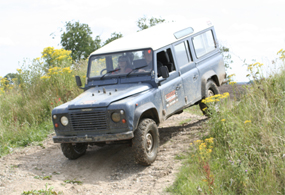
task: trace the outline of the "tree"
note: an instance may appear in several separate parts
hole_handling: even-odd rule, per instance
[[[221,45],[220,49],[222,53],[224,60],[226,70],[229,69],[231,69],[230,64],[233,63],[232,58],[231,60],[231,56],[229,52],[229,48],[222,46]]]
[[[6,78],[7,82],[10,84],[17,84],[18,86],[19,82],[19,74],[15,73],[9,73],[3,77]]]
[[[109,38],[104,42],[102,46],[106,45],[111,42],[119,38],[123,37],[124,36],[120,33],[117,33],[115,32],[111,34],[111,38]]]
[[[82,24],[78,22],[71,23],[70,21],[65,23],[65,32],[62,33],[61,38],[61,43],[62,47],[66,50],[70,50],[72,53],[71,52],[72,60],[77,61],[81,59],[86,59],[89,55],[92,52],[97,49],[101,47],[100,45],[101,41],[99,36],[98,35],[94,41],[91,36],[92,32],[88,25],[89,24]],[[63,31],[63,29],[60,30]]]
[[[226,73],[229,69],[233,69],[230,66],[231,63],[232,65],[233,61],[231,58],[231,54],[229,52],[229,48],[228,48],[224,46],[220,45],[220,50],[223,56]],[[228,83],[231,79],[231,78],[234,74],[232,75],[227,75],[227,81]]]
[[[150,19],[146,18],[146,16],[143,17],[138,19],[140,20],[137,21],[137,26],[138,26],[140,30],[139,31],[143,30],[156,25],[160,23],[166,22],[165,21],[165,19],[152,17]]]
[[[94,41],[95,41],[95,50],[94,51],[100,48],[101,46],[101,39],[99,35],[97,35]]]

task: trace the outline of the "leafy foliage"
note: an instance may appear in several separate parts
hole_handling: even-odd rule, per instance
[[[223,45],[220,49],[223,55],[225,66],[226,70],[229,69],[231,69],[230,64],[233,63],[232,58],[231,60],[231,56],[229,52],[229,48],[228,48],[224,46]]]
[[[115,32],[111,34],[111,37],[106,40],[102,46],[106,45],[111,42],[119,38],[123,37],[124,36],[120,33],[117,33]]]
[[[79,21],[73,23],[69,21],[70,22],[66,22],[65,27],[65,32],[62,33],[61,38],[61,44],[64,49],[69,50],[73,53],[71,53],[72,58],[74,61],[78,61],[81,59],[86,59],[89,55],[92,52],[97,49],[101,47],[100,44],[100,40],[98,35],[94,41],[91,36],[92,32],[88,24],[82,24],[78,22]]]
[[[146,18],[146,16],[143,17],[138,19],[140,20],[137,21],[137,26],[138,26],[140,30],[139,31],[143,30],[156,25],[160,23],[166,22],[165,21],[165,19],[152,17],[150,19]]]
[[[18,74],[16,73],[7,73],[9,74],[5,75],[4,79],[5,77],[9,83],[12,84],[19,84],[18,81],[19,81],[18,76]]]

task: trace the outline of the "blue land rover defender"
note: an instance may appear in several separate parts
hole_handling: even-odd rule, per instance
[[[159,134],[158,127],[160,123],[175,114],[180,113],[187,107],[197,104],[203,109],[206,105],[200,102],[203,98],[220,93],[217,86],[220,86],[225,78],[225,69],[222,55],[220,51],[214,27],[209,20],[196,20],[185,24],[169,23],[161,24],[114,41],[92,53],[89,58],[85,84],[83,88],[80,76],[76,76],[77,85],[85,91],[73,100],[54,108],[52,112],[52,118],[56,135],[52,138],[55,143],[60,143],[64,155],[70,159],[76,159],[85,154],[88,145],[99,145],[115,143],[130,143],[134,150],[134,156],[138,164],[149,165],[155,161],[158,152],[159,142]]]

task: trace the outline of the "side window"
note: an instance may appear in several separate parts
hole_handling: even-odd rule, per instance
[[[176,57],[179,68],[180,67],[188,63],[189,61],[189,59],[187,53],[187,48],[185,44],[185,42],[183,42],[179,44],[174,46],[175,52]]]
[[[157,62],[158,76],[161,76],[159,68],[162,66],[166,66],[167,67],[169,72],[175,71],[176,70],[175,67],[173,59],[172,53],[170,48],[168,48],[166,49],[161,51],[157,53]]]
[[[198,58],[214,50],[215,50],[215,44],[214,39],[212,33],[212,31],[210,30],[193,38],[193,43],[195,51],[197,58]]]

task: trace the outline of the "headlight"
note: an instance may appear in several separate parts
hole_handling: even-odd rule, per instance
[[[119,122],[121,117],[120,118],[120,113],[113,112],[115,113],[112,113],[111,117],[114,122]]]
[[[69,121],[68,122],[68,118],[66,116],[62,116],[60,122],[61,120],[61,124],[64,126],[67,126]]]

